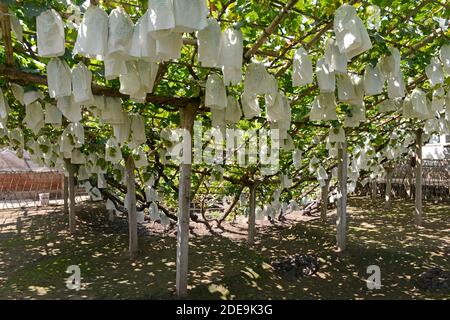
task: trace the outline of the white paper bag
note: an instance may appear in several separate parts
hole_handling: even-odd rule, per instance
[[[296,51],[293,58],[293,86],[304,86],[313,83],[313,68],[311,59],[306,51],[303,47],[299,47]]]
[[[326,121],[337,120],[336,106],[337,108],[336,99],[334,93],[324,93],[317,96],[313,101],[309,117],[311,121]]]
[[[62,123],[62,114],[60,110],[54,105],[46,102],[45,107],[45,123],[55,125],[61,125]]]
[[[113,56],[120,56],[127,57],[129,50],[134,29],[134,25],[131,19],[122,7],[117,7],[111,11],[109,16],[108,29],[108,55]]]
[[[426,74],[430,82],[431,86],[435,86],[439,84],[442,84],[444,80],[444,73],[443,68],[440,62],[437,58],[432,58],[430,63],[425,69]]]
[[[61,60],[58,58],[52,58],[47,65],[47,78],[49,94],[51,98],[57,98],[65,96],[70,96],[72,93],[72,76],[70,68],[65,61]]]
[[[219,75],[213,73],[208,76],[206,85],[205,98],[205,106],[212,109],[223,109],[227,107],[227,100],[226,89],[222,79]]]
[[[232,96],[228,96],[227,101],[227,107],[225,110],[225,119],[226,123],[231,124],[237,124],[242,116],[242,112],[239,103],[236,98]]]
[[[444,70],[447,76],[449,76],[450,74],[450,44],[444,44],[440,49],[440,59],[443,65]]]
[[[204,29],[207,24],[208,8],[205,0],[173,0],[173,4],[175,23],[175,27],[172,31],[177,32],[188,33]]]
[[[259,106],[259,102],[258,97],[257,95],[249,95],[248,93],[244,92],[241,97],[242,105],[244,116],[245,118],[250,119],[260,115],[261,114],[261,110]]]
[[[64,24],[62,19],[58,12],[53,9],[48,10],[43,12],[37,17],[36,22],[37,39],[38,55],[42,57],[55,57],[63,55],[65,51],[65,41]]]
[[[326,63],[324,58],[320,58],[317,62],[316,69],[317,80],[319,88],[321,93],[330,93],[335,91],[336,82],[335,77],[335,73],[330,70],[330,66]]]
[[[219,24],[216,19],[210,18],[212,19],[208,19],[208,23],[206,27],[197,32],[198,46],[198,60],[203,67],[216,67],[218,62],[220,50],[221,34],[221,29]]]
[[[241,31],[233,28],[228,28],[222,32],[219,59],[219,65],[225,67],[229,67],[237,69],[241,69],[243,60],[243,36]]]
[[[93,100],[93,96],[91,87],[92,79],[92,74],[90,70],[80,61],[72,70],[72,82],[73,98],[75,103],[79,103],[81,104]]]
[[[158,61],[162,61],[177,60],[181,58],[181,51],[183,44],[182,38],[182,34],[173,32],[165,37],[161,37],[157,39],[156,44],[156,52]]]
[[[166,36],[171,33],[175,25],[175,21],[173,4],[172,0],[148,0],[149,22],[149,26],[148,30],[154,39],[158,39]]]
[[[114,164],[115,163],[119,163],[122,159],[122,154],[119,145],[114,137],[111,137],[106,143],[105,156],[105,160]]]
[[[74,49],[74,53],[82,56],[99,60],[103,60],[108,48],[108,34],[109,18],[106,12],[98,6],[90,5],[84,14],[81,24],[78,30],[78,34]]]
[[[339,74],[347,74],[347,65],[348,59],[346,53],[341,53],[336,42],[333,38],[329,38],[326,45],[324,57],[327,64],[330,67],[330,71]]]
[[[385,79],[384,75],[383,75],[379,66],[373,67],[371,65],[367,65],[365,69],[364,78],[364,89],[366,94],[370,96],[381,94],[383,90]]]
[[[357,15],[355,8],[350,5],[344,4],[335,12],[334,27],[338,47],[341,53],[346,53],[349,60],[350,59],[372,48],[371,41],[363,22]]]

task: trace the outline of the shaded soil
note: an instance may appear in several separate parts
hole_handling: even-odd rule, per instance
[[[450,206],[426,204],[423,228],[414,228],[414,205],[403,200],[394,202],[392,210],[384,211],[382,203],[373,203],[367,198],[352,198],[349,202],[349,221],[348,250],[344,253],[334,252],[335,212],[331,211],[326,224],[315,218],[301,216],[297,213],[289,214],[285,222],[259,223],[257,242],[254,248],[246,246],[246,223],[240,219],[233,224],[226,222],[223,230],[215,228],[213,236],[203,224],[193,223],[189,260],[190,276],[189,298],[198,299],[422,299],[426,298],[449,299],[450,294],[447,290],[435,291],[417,289],[414,284],[419,275],[432,267],[450,271]],[[0,299],[161,299],[174,298],[175,274],[175,229],[166,230],[157,224],[147,223],[139,228],[139,255],[132,259],[127,254],[127,225],[125,220],[117,219],[111,224],[103,207],[97,204],[85,203],[78,206],[78,231],[75,236],[68,234],[68,220],[60,207],[7,211],[0,211]],[[280,276],[270,265],[275,259],[300,253],[315,255],[320,265],[319,271],[314,275],[293,280]],[[81,270],[81,291],[66,289],[66,268],[71,265],[78,265]],[[369,290],[366,285],[367,269],[371,265],[378,265],[381,270],[381,290]]]

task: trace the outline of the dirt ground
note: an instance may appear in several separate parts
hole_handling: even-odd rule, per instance
[[[382,203],[373,203],[367,198],[351,198],[349,204],[349,223],[348,250],[344,253],[335,253],[335,212],[331,211],[326,222],[294,213],[287,215],[287,221],[272,224],[267,221],[258,224],[257,244],[251,249],[246,244],[246,221],[240,218],[233,224],[226,222],[221,229],[213,228],[213,235],[202,223],[192,223],[189,262],[189,298],[198,299],[449,299],[449,291],[428,292],[415,288],[414,281],[419,274],[432,267],[450,270],[450,206],[426,203],[423,228],[414,228],[414,205],[401,200],[394,202],[392,210],[384,211]],[[61,206],[0,211],[0,299],[161,299],[174,298],[175,276],[175,229],[165,230],[159,224],[147,223],[139,228],[139,255],[132,259],[127,254],[127,224],[124,218],[109,222],[103,206],[90,203],[83,203],[78,206],[78,230],[76,236],[68,233],[68,217],[64,215]],[[293,280],[280,277],[270,265],[275,258],[298,253],[308,253],[319,257],[320,269],[316,275]],[[67,267],[75,264],[81,269],[81,291],[70,290],[66,287]],[[368,290],[366,284],[368,265],[378,265],[381,270],[381,290]]]

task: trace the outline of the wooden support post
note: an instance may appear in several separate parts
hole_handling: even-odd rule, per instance
[[[421,129],[418,129],[416,133],[416,142],[415,146],[416,150],[415,151],[416,159],[415,170],[416,174],[415,191],[415,225],[420,226],[422,222],[423,207],[422,206],[422,186],[423,182],[422,171],[422,146],[423,134]]]
[[[126,171],[127,193],[127,201],[126,206],[128,210],[129,237],[129,254],[133,257],[137,254],[138,250],[137,220],[136,198],[135,176],[134,171],[135,167],[133,157],[131,154],[126,161]]]
[[[0,4],[0,26],[3,32],[2,33],[3,38],[2,40],[5,50],[6,61],[6,65],[11,66],[14,64],[13,50],[11,34],[11,29],[9,14],[7,5],[3,4]]]
[[[193,126],[198,106],[193,105],[189,105],[184,108],[180,108],[181,123],[181,127],[184,131],[183,136],[183,157],[180,166],[179,191],[179,213],[178,218],[177,241],[176,270],[176,292],[178,297],[183,297],[187,295],[188,271],[189,230],[190,210],[191,177],[192,169],[192,134]]]
[[[329,189],[330,179],[327,179],[325,182],[325,186],[321,187],[321,220],[326,223],[328,206],[329,193]]]
[[[69,189],[68,182],[68,178],[64,173],[63,178],[63,194],[64,210],[64,214],[68,214],[69,212]]]
[[[377,182],[377,178],[373,178],[375,179],[372,179],[371,186],[371,195],[372,201],[376,201],[377,195],[377,187],[378,189]]]
[[[74,234],[76,231],[76,220],[75,199],[75,177],[74,179],[75,172],[75,168],[73,164],[72,165],[70,159],[65,159],[66,171],[67,169],[68,175],[68,200],[69,222],[69,229],[70,233]]]
[[[337,233],[336,237],[337,241],[337,248],[340,253],[346,249],[347,216],[347,169],[348,165],[347,152],[347,144],[343,142],[338,151],[338,189],[337,212],[337,218],[336,223],[337,229]]]
[[[256,227],[256,183],[252,183],[249,188],[250,197],[249,201],[249,205],[248,226],[248,237],[247,241],[249,246],[253,246],[255,241]]]
[[[386,181],[385,200],[385,209],[389,210],[391,208],[392,198],[392,180],[394,169],[393,167],[387,167],[385,168],[386,174]]]

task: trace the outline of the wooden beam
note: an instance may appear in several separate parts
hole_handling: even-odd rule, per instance
[[[185,297],[187,294],[188,272],[189,231],[190,209],[191,176],[192,172],[192,134],[195,117],[198,109],[198,105],[189,104],[184,108],[180,109],[181,122],[180,126],[184,133],[184,137],[183,158],[180,165],[179,193],[179,210],[177,234],[176,276],[176,292],[178,297]],[[185,153],[187,149],[189,152]]]
[[[39,74],[27,72],[11,67],[4,65],[0,65],[0,77],[4,77],[11,81],[26,85],[27,84],[33,84],[47,86],[47,77]],[[196,103],[200,103],[200,98],[169,97],[152,94],[147,94],[146,103],[150,103],[162,105],[170,105],[176,107],[182,108],[189,104]],[[106,87],[92,84],[92,92],[97,95],[102,95],[112,97],[117,97],[125,99],[129,99],[129,95],[123,95],[116,89]]]
[[[416,171],[415,194],[415,224],[419,227],[422,223],[422,216],[423,212],[422,201],[422,183],[423,185],[422,168],[423,165],[422,160],[422,153],[423,137],[423,133],[422,129],[418,129],[416,132],[415,154],[416,158],[416,162],[415,167]]]

